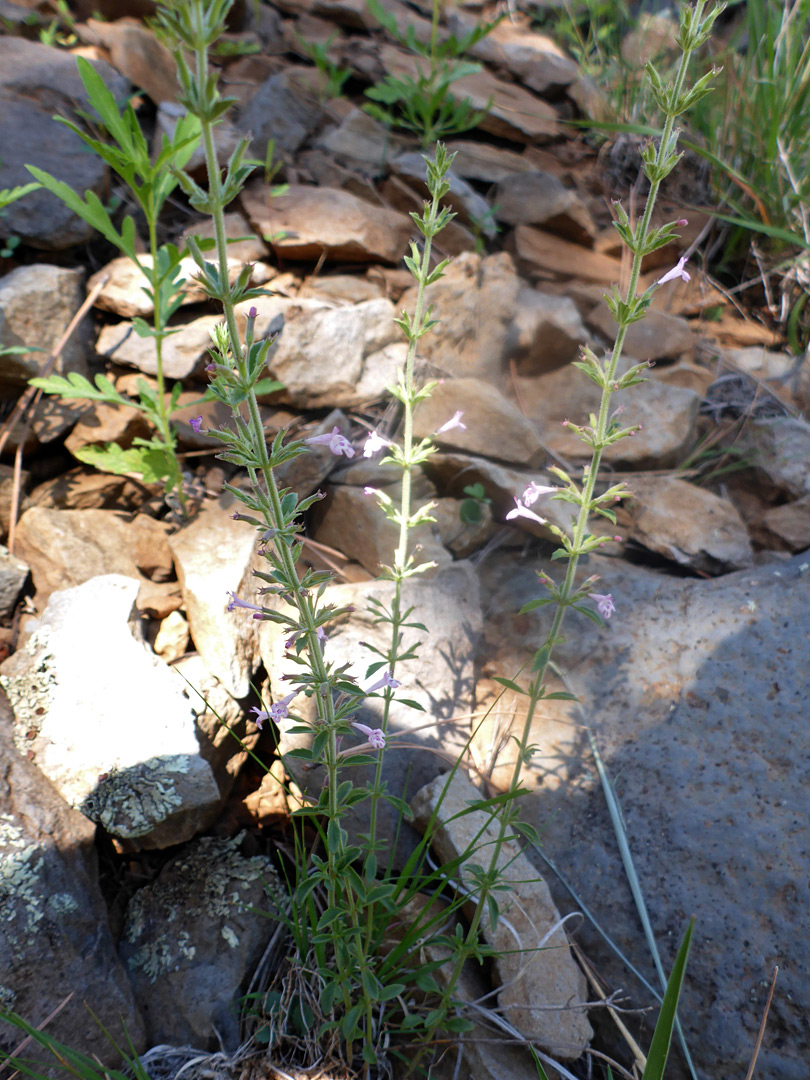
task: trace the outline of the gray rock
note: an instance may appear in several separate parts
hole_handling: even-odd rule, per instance
[[[466,718],[451,724],[452,717],[468,714],[473,674],[473,657],[482,626],[476,577],[468,562],[457,561],[427,582],[419,576],[408,579],[403,592],[403,603],[414,606],[413,620],[424,623],[429,635],[411,627],[403,631],[405,649],[414,642],[424,641],[415,658],[399,665],[395,676],[403,683],[396,695],[419,702],[424,712],[394,703],[391,709],[391,734],[410,745],[397,749],[395,738],[384,752],[382,777],[392,795],[407,799],[457,759],[469,731]],[[330,637],[325,651],[328,663],[348,665],[362,687],[370,684],[376,676],[365,678],[366,667],[379,657],[361,646],[364,641],[384,651],[391,647],[390,625],[378,623],[372,598],[390,607],[393,593],[392,582],[377,581],[329,586],[322,601],[340,606],[353,605],[355,610],[325,630]],[[286,697],[290,685],[280,680],[297,668],[285,658],[285,632],[271,623],[261,624],[261,651],[273,698]],[[398,837],[397,858],[404,860],[416,844],[416,836],[394,807],[383,801],[378,811],[379,836]],[[296,759],[287,757],[284,763],[301,789],[317,796],[323,781],[323,768],[307,770]],[[379,728],[382,700],[371,697],[357,712],[357,721]],[[342,823],[356,834],[368,829],[368,802],[360,803]],[[280,743],[283,753],[309,742],[307,735],[291,735],[282,727]],[[290,707],[296,716],[312,718],[310,701],[301,694]],[[373,770],[360,765],[352,770],[352,780],[361,786],[373,776]]]
[[[54,350],[84,298],[82,284],[83,272],[45,264],[18,267],[4,276],[0,282],[0,348],[25,346],[37,351],[26,354],[0,354],[0,382],[23,386],[29,378],[38,375],[48,353]],[[63,350],[55,369],[59,374],[73,371],[87,375],[90,352],[89,324],[85,321],[77,329]],[[0,36],[0,47],[4,39]]]
[[[245,857],[239,853],[239,836],[229,840],[205,836],[164,867],[156,881],[138,891],[129,904],[120,951],[144,1017],[149,1044],[189,1045],[204,1050],[224,1049],[233,1052],[239,1044],[239,998],[276,924],[256,909],[268,909],[280,903],[282,890],[270,858],[260,855]]]
[[[566,364],[577,358],[579,348],[590,339],[575,302],[568,297],[542,293],[528,287],[521,287],[509,337],[509,351],[519,374],[541,374]]]
[[[0,692],[0,945],[0,1001],[3,1007],[38,1025],[54,1011],[47,1034],[88,1054],[96,1054],[105,1065],[118,1065],[118,1056],[91,1012],[118,1042],[130,1038],[137,1054],[145,1049],[143,1022],[137,1010],[127,976],[117,958],[100,889],[92,823],[76,810],[69,808],[40,770],[14,747],[13,718],[6,696]],[[23,1031],[0,1023],[0,1051],[11,1052],[25,1036]],[[46,1075],[54,1075],[52,1055],[29,1045],[25,1058],[43,1062]]]
[[[449,192],[443,197],[442,204],[451,207],[462,222],[468,224],[479,222],[484,235],[493,240],[497,232],[495,222],[491,220],[490,205],[487,200],[451,169],[446,174],[445,179],[449,186]],[[391,161],[392,171],[414,184],[420,195],[428,200],[429,194],[426,182],[426,167],[423,155],[417,152],[410,151],[399,155]]]
[[[30,182],[32,178],[24,166],[30,164],[42,168],[80,193],[89,188],[103,198],[107,176],[107,167],[75,134],[53,120],[54,113],[77,119],[77,108],[93,112],[79,75],[75,59],[69,52],[16,37],[0,36],[0,144],[3,148],[0,170],[0,188],[9,188]],[[0,220],[0,235],[16,235],[33,246],[47,250],[61,250],[89,239],[94,230],[79,218],[59,199],[42,189],[10,205]],[[94,60],[93,66],[117,100],[124,100],[130,85],[104,61]]]
[[[709,491],[674,477],[638,478],[633,481],[632,522],[628,536],[652,550],[696,571],[713,574],[750,567],[753,563],[753,554],[748,533],[743,520],[731,502]]]
[[[453,170],[465,179],[473,179],[491,183],[495,183],[515,173],[527,172],[533,169],[532,163],[522,154],[485,143],[454,139],[447,141],[447,151],[455,155],[453,162]]]
[[[763,522],[769,531],[783,542],[792,552],[801,552],[810,547],[810,495],[768,510],[763,516]]]
[[[257,624],[244,609],[227,612],[231,592],[252,603],[256,602],[252,569],[257,543],[256,530],[247,523],[233,520],[233,516],[242,506],[226,493],[217,503],[206,505],[195,519],[172,536],[169,541],[184,599],[184,606],[195,645],[210,672],[235,699],[245,698],[250,691],[250,682],[258,663],[258,639]]]
[[[596,227],[588,210],[576,191],[566,188],[557,177],[545,172],[536,171],[514,174],[503,179],[497,185],[492,197],[497,219],[513,226],[522,225],[544,225],[547,229],[560,234],[575,242],[587,245],[592,241],[596,233]]]
[[[168,846],[184,841],[209,824],[220,808],[219,792],[208,764],[200,756],[192,711],[175,674],[134,637],[128,625],[138,590],[138,582],[120,575],[107,575],[53,594],[43,615],[33,626],[26,644],[2,664],[0,681],[9,696],[15,715],[14,739],[20,751],[30,754],[67,803],[104,827],[108,833],[135,848]]]
[[[336,125],[331,127],[315,140],[315,146],[327,151],[342,163],[361,167],[363,173],[377,176],[387,171],[387,162],[391,157],[409,147],[409,140],[395,132],[387,131],[383,124],[358,108],[354,108]],[[424,161],[422,167],[424,173]]]
[[[585,978],[572,957],[565,931],[546,884],[512,838],[503,843],[497,865],[501,882],[509,882],[509,890],[495,894],[500,913],[495,928],[486,909],[481,922],[482,935],[495,951],[493,962],[499,992],[497,1001],[511,1024],[528,1039],[562,1060],[576,1060],[587,1046],[593,1033],[582,1005],[587,999]],[[459,770],[448,783],[448,776],[440,776],[418,791],[411,801],[415,825],[423,831],[435,819],[431,845],[442,865],[463,858],[487,868],[500,826],[483,810],[469,811],[470,803],[483,799],[480,793]],[[465,887],[475,894],[474,876],[460,872]],[[467,904],[468,916],[474,909],[474,903]]]
[[[795,498],[810,494],[810,425],[805,419],[789,417],[778,417],[751,421],[745,426],[738,444],[741,450],[747,450],[752,456],[752,464],[776,487]]]
[[[712,580],[676,579],[595,556],[586,571],[600,573],[599,590],[613,595],[617,609],[604,631],[583,619],[569,621],[557,660],[580,696],[621,801],[629,841],[666,971],[670,969],[689,916],[698,918],[680,1014],[700,1077],[716,1080],[746,1073],[774,963],[782,968],[758,1064],[763,1076],[803,1080],[810,1051],[808,1032],[810,938],[798,932],[810,901],[806,822],[808,767],[805,732],[808,707],[806,652],[798,645],[810,632],[810,561],[803,556]],[[603,795],[581,730],[582,715],[569,704],[556,722],[539,717],[530,737],[539,745],[527,783],[534,791],[522,804],[523,817],[541,831],[544,849],[613,939],[654,986],[657,982],[622,868]],[[484,601],[489,604],[488,660],[511,676],[548,624],[549,614],[515,615],[527,598],[540,594],[533,569],[495,558],[485,565]],[[613,987],[632,989],[635,1007],[653,1003],[586,922],[580,933],[585,951]],[[674,1050],[667,1076],[682,1080],[687,1074]],[[641,1046],[649,1045],[653,1017],[642,1022]],[[569,903],[563,889],[549,877],[558,904]],[[537,565],[559,579],[556,564]]]
[[[253,93],[238,117],[236,123],[241,132],[251,134],[250,153],[264,161],[269,138],[275,139],[275,159],[291,162],[295,154],[319,126],[324,115],[315,95],[307,88],[307,80],[311,69],[303,67],[297,68],[290,66],[285,70],[271,76]]]
[[[29,567],[23,560],[9,553],[7,548],[0,544],[0,618],[8,618],[13,611],[19,595],[27,579],[29,572]]]

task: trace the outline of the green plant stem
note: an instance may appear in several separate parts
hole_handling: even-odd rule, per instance
[[[301,617],[312,669],[319,686],[315,693],[317,722],[330,733],[325,752],[328,781],[328,813],[331,820],[337,820],[337,739],[333,699],[328,689],[328,674],[317,629],[313,600],[299,587],[292,596]],[[267,524],[276,528],[283,528],[284,518],[277,482],[269,462],[264,431],[255,392],[251,387],[247,400],[252,445],[259,461],[262,484],[255,469],[248,469],[255,494],[264,508]],[[228,282],[228,260],[221,178],[215,147],[212,122],[201,118],[201,130],[207,170],[220,278],[223,283]],[[224,287],[222,301],[233,360],[242,375],[246,375],[244,354],[237,326],[235,308]],[[330,905],[334,904],[339,887],[336,864],[343,841],[336,852],[329,844],[327,850],[329,864],[328,881]],[[283,539],[276,548],[290,583],[298,578],[291,544]],[[196,72],[199,85],[205,85],[208,73],[206,47],[198,47],[196,51]],[[204,37],[200,26],[199,41]],[[199,16],[200,9],[197,5],[194,9]],[[328,692],[319,692],[322,687]]]
[[[516,792],[529,743],[534,716],[543,691],[553,648],[559,641],[566,612],[576,591],[575,580],[593,504],[593,497],[603,450],[607,442],[611,399],[628,323],[619,326],[611,356],[605,371],[605,376],[591,457],[582,491],[579,513],[573,531],[567,569],[550,629],[544,641],[544,657],[528,690],[529,702],[508,791]],[[498,835],[493,845],[489,865],[463,945],[458,951],[438,1007],[445,1015],[464,964],[476,946],[484,912],[498,874],[499,861],[511,822],[509,815],[492,810],[498,821]],[[656,165],[660,165],[674,149],[678,136],[674,134],[675,116],[668,114],[656,155]],[[652,182],[637,236],[647,237],[661,180]],[[642,255],[635,253],[624,300],[628,302],[635,297],[641,271]],[[675,83],[676,93],[680,94],[686,77],[690,53],[683,53]],[[429,1042],[441,1025],[441,1019],[425,1034],[425,1042]],[[419,1063],[421,1051],[412,1068]]]

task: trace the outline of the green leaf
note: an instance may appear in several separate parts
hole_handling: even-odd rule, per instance
[[[680,946],[668,982],[643,1074],[642,1080],[662,1080],[671,1044],[673,1031],[676,1021],[677,1005],[683,985],[695,922],[694,916],[690,922]]]
[[[527,692],[518,685],[518,684],[506,678],[498,676],[494,676],[492,681],[495,681],[516,693],[523,695]]]
[[[9,189],[0,189],[0,210],[11,203],[40,188],[42,186],[38,183],[30,183],[23,185],[19,185]]]
[[[117,475],[138,474],[145,484],[163,481],[174,472],[173,465],[166,451],[151,446],[122,449],[118,444],[109,443],[103,446],[85,446],[74,451],[74,455],[78,460],[90,465],[100,471]]]

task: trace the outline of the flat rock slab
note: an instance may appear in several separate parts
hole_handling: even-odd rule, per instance
[[[741,517],[730,501],[686,481],[671,477],[655,477],[634,479],[632,487],[634,497],[631,506],[632,522],[628,536],[648,548],[698,572],[714,574],[753,566],[753,553],[747,529]]]
[[[588,999],[585,978],[571,956],[569,944],[547,886],[514,840],[504,842],[498,861],[501,882],[509,882],[509,890],[494,895],[499,907],[499,920],[494,930],[488,912],[481,922],[483,936],[496,951],[493,963],[500,987],[498,1001],[508,1019],[526,1038],[564,1060],[574,1060],[580,1056],[593,1035],[584,1010],[579,1006]],[[481,794],[460,771],[448,782],[447,775],[440,776],[418,792],[410,802],[416,826],[424,831],[436,812],[437,817],[431,845],[439,860],[448,864],[463,856],[488,868],[500,825],[484,810],[469,811],[470,803],[482,800]],[[473,875],[462,875],[466,887],[475,893]]]
[[[267,238],[279,255],[286,259],[316,260],[325,255],[326,261],[398,263],[407,250],[407,244],[413,228],[410,217],[374,206],[341,189],[291,184],[283,196],[270,197],[268,186],[257,181],[246,186],[240,196],[243,209],[257,231]]]
[[[758,1066],[764,1076],[804,1080],[810,1045],[806,1019],[810,1005],[810,938],[802,932],[810,899],[810,856],[805,842],[810,771],[806,734],[810,697],[807,678],[807,642],[810,637],[810,558],[801,556],[711,580],[677,579],[601,557],[592,557],[587,571],[600,574],[599,590],[614,595],[616,612],[605,629],[571,618],[557,659],[581,697],[621,802],[630,845],[666,971],[670,969],[689,916],[698,920],[680,1014],[700,1077],[718,1080],[746,1073],[774,963],[781,969]],[[522,815],[543,835],[543,847],[617,944],[652,983],[656,982],[578,712],[569,724],[538,724],[531,734],[539,749]],[[484,604],[489,603],[490,659],[499,659],[499,671],[512,677],[549,617],[515,614],[526,599],[539,595],[534,568],[559,578],[559,566],[547,562],[524,568],[494,559],[485,571]],[[585,921],[580,932],[586,952],[613,987],[634,988],[634,1006],[653,1004]],[[679,1080],[687,1076],[675,1053],[667,1075]],[[553,893],[562,905],[567,894],[549,877]],[[649,1044],[652,1021],[647,1021],[640,1044]]]
[[[181,680],[132,635],[129,625],[139,587],[135,579],[109,574],[54,594],[26,643],[2,665],[0,680],[10,699],[15,715],[14,739],[20,751],[30,754],[68,804],[103,826],[110,835],[140,847],[164,847],[185,841],[210,823],[220,807],[219,791],[209,765],[201,758],[193,714]]]
[[[218,1050],[221,1044],[232,1053],[239,1044],[239,998],[246,979],[250,977],[276,924],[256,910],[272,906],[268,894],[278,903],[282,889],[270,859],[262,854],[246,858],[239,853],[238,838],[203,837],[164,867],[156,881],[139,890],[128,905],[120,951],[144,1017],[149,1045],[193,1046],[202,1050]]]
[[[51,1036],[98,1058],[107,1065],[118,1065],[119,1057],[89,1009],[117,1041],[128,1036],[138,1053],[145,1049],[144,1030],[125,971],[118,960],[109,927],[107,910],[99,886],[93,824],[79,812],[69,807],[36,765],[19,752],[13,740],[13,715],[6,696],[0,692],[0,979],[2,1006],[35,1023],[56,1011],[47,1029]],[[8,1052],[25,1036],[13,1026],[0,1023],[0,1047]],[[42,1060],[45,1070],[53,1067],[52,1055],[29,1046],[26,1059]]]

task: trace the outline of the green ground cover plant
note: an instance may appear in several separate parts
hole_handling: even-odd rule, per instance
[[[581,561],[611,539],[594,535],[589,524],[595,513],[615,525],[614,504],[629,494],[622,483],[596,489],[603,450],[637,430],[622,424],[612,406],[613,393],[643,381],[646,363],[617,374],[627,328],[644,317],[657,290],[676,278],[689,278],[684,259],[643,292],[638,292],[642,258],[672,240],[681,222],[651,226],[658,189],[679,160],[677,120],[709,92],[713,70],[689,84],[690,57],[707,41],[720,9],[701,0],[683,8],[678,42],[681,60],[671,81],[648,64],[650,91],[664,116],[660,137],[644,146],[643,167],[651,188],[642,215],[635,225],[617,201],[614,225],[633,259],[627,288],[606,297],[618,329],[614,348],[602,358],[586,347],[576,366],[601,389],[600,406],[583,424],[568,425],[590,450],[590,460],[577,477],[555,466],[553,486],[529,483],[506,518],[526,518],[550,527],[559,545],[553,556],[564,567],[559,580],[538,571],[538,594],[520,613],[548,607],[548,631],[519,672],[498,682],[527,700],[526,716],[508,789],[461,812],[484,811],[498,832],[493,845],[471,847],[438,870],[427,859],[438,811],[417,848],[400,869],[383,856],[391,841],[378,835],[379,807],[387,799],[406,817],[409,808],[386,791],[382,782],[382,755],[396,753],[398,737],[389,722],[393,702],[419,709],[418,704],[398,696],[401,671],[430,633],[409,601],[408,583],[433,565],[419,561],[412,530],[431,518],[432,503],[414,506],[414,476],[435,451],[432,437],[415,439],[414,414],[436,384],[417,382],[417,344],[434,324],[424,298],[427,287],[441,278],[448,261],[433,264],[433,241],[454,215],[443,205],[452,158],[440,141],[425,159],[430,200],[412,218],[421,237],[404,260],[417,285],[415,306],[396,320],[408,342],[406,360],[390,393],[400,405],[398,429],[371,431],[362,454],[399,468],[402,478],[395,495],[369,487],[366,493],[397,528],[397,545],[382,575],[391,585],[390,602],[374,604],[374,617],[391,628],[386,649],[371,649],[362,680],[329,659],[329,628],[347,612],[323,600],[331,575],[302,565],[304,516],[320,495],[302,498],[279,482],[277,468],[319,444],[349,458],[356,452],[342,430],[298,440],[281,431],[267,444],[257,400],[273,340],[255,337],[258,295],[245,274],[230,282],[224,213],[253,170],[244,138],[223,168],[216,155],[214,132],[233,102],[221,95],[209,55],[222,36],[231,0],[171,0],[159,7],[158,22],[175,55],[187,124],[163,150],[172,185],[179,184],[193,208],[212,217],[215,239],[211,262],[195,240],[188,241],[200,288],[223,308],[223,322],[212,332],[210,395],[231,408],[233,425],[206,431],[221,444],[221,458],[246,470],[251,488],[226,485],[243,506],[237,516],[255,530],[265,560],[255,598],[231,594],[229,609],[279,626],[286,640],[287,690],[254,709],[258,726],[272,722],[310,742],[290,755],[324,768],[326,779],[319,796],[295,811],[296,858],[286,919],[290,944],[288,966],[299,988],[290,1007],[265,1016],[283,1044],[285,1026],[308,1030],[319,1053],[367,1079],[382,1074],[395,1058],[407,1074],[423,1075],[433,1059],[437,1038],[458,1038],[474,1026],[458,989],[465,963],[480,963],[491,954],[481,927],[496,924],[507,888],[498,862],[507,841],[538,838],[520,819],[521,770],[534,751],[529,739],[533,717],[541,701],[574,698],[568,691],[551,691],[547,681],[564,625],[578,614],[601,625],[621,607],[621,598],[599,592],[596,576],[581,577]],[[663,993],[661,1009],[643,1080],[662,1080],[666,1066],[692,934],[690,923]],[[109,155],[124,178],[145,166],[129,116],[116,111],[104,119],[119,149],[93,139],[94,150]],[[88,195],[84,201],[44,172],[37,176],[135,258],[131,218],[119,230]],[[149,286],[166,319],[174,310],[179,252],[159,248]],[[34,1032],[20,1018],[1,1013],[69,1063],[69,1071],[87,1080],[101,1075],[95,1063]],[[544,495],[577,508],[571,533],[548,524],[533,508]],[[184,170],[179,158],[198,136],[206,158],[207,189]],[[363,801],[369,802],[369,831],[350,836],[347,814]],[[369,697],[381,701],[379,726],[372,728],[354,718]],[[386,940],[391,920],[421,900],[396,944]],[[539,1077],[545,1077],[544,1062],[571,1080],[573,1073],[532,1047]],[[354,783],[352,769],[361,764],[372,770],[369,784]],[[166,335],[165,320],[147,329],[158,347]],[[171,435],[167,423],[155,448],[167,455]],[[419,949],[427,943],[439,956],[423,963]],[[433,434],[464,423],[458,412]],[[475,911],[465,923],[460,909],[472,899]],[[359,734],[363,741],[347,748],[346,739]],[[473,491],[468,498],[480,507],[481,493]],[[447,901],[439,914],[431,901]]]

